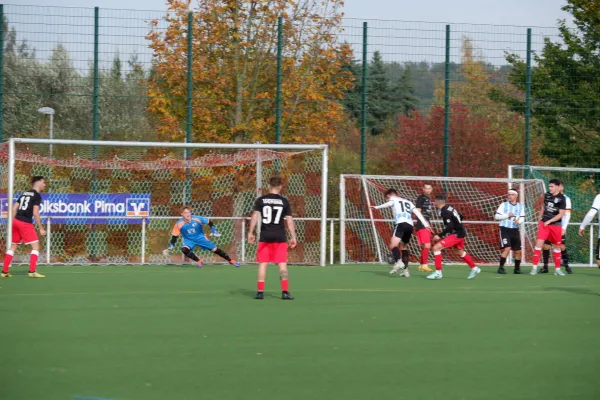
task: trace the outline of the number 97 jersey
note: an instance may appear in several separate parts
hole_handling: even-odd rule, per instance
[[[259,242],[274,243],[283,243],[287,242],[287,236],[284,222],[286,217],[293,215],[289,201],[283,196],[276,194],[269,194],[259,198],[255,201],[253,211],[258,211],[261,215],[260,219],[261,227]]]

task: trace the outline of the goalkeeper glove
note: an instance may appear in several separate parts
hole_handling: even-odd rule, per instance
[[[172,244],[170,244],[168,249],[163,250],[163,254],[164,256],[168,256],[170,251],[174,248],[174,245]]]
[[[210,236],[215,237],[219,237],[222,235],[217,231],[216,226],[212,225],[211,228],[212,233],[211,234]]]

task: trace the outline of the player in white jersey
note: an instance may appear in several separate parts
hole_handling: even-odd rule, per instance
[[[579,231],[579,235],[582,236],[587,225],[592,222],[596,214],[600,209],[600,193],[595,198],[591,207],[580,226]],[[598,237],[595,250],[596,262],[599,269],[600,267],[600,214],[598,214]]]
[[[562,265],[564,265],[567,274],[573,274],[573,272],[569,265],[569,256],[567,251],[566,242],[566,232],[571,218],[572,206],[571,198],[564,193],[564,182],[561,185],[561,193],[564,196],[566,203],[565,215],[563,217],[561,221],[562,233],[562,242],[560,246],[561,253]],[[543,258],[543,266],[539,273],[548,273],[548,267],[551,244],[550,241],[546,241],[543,247],[542,260]]]
[[[495,220],[500,221],[500,231],[501,251],[499,268],[497,274],[506,274],[504,267],[508,256],[512,250],[515,264],[514,271],[515,274],[520,274],[521,252],[522,248],[521,237],[519,227],[524,220],[525,214],[523,205],[517,201],[518,197],[518,191],[510,189],[507,196],[507,201],[500,204],[495,215]]]
[[[393,268],[389,274],[395,274],[402,268],[401,276],[409,277],[408,263],[409,259],[408,244],[410,241],[414,228],[412,217],[412,213],[418,218],[425,228],[430,228],[430,225],[413,203],[407,199],[400,197],[395,189],[388,189],[385,194],[387,202],[378,206],[370,206],[374,209],[380,209],[393,207],[394,212],[395,226],[390,243],[390,249],[394,257],[395,263]]]

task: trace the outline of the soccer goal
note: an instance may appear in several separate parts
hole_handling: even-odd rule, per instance
[[[531,260],[545,187],[542,180],[496,179],[476,178],[401,176],[342,175],[340,182],[340,243],[342,263],[382,263],[387,261],[388,245],[392,232],[394,221],[391,208],[371,211],[370,206],[385,203],[384,193],[389,188],[395,188],[400,196],[415,202],[425,182],[433,185],[433,196],[440,193],[446,194],[449,204],[456,207],[464,216],[464,222],[468,232],[466,249],[478,264],[497,264],[499,257],[499,227],[494,215],[499,205],[506,200],[507,189],[513,188],[519,192],[519,199],[524,204],[526,212],[525,223],[521,225],[521,234],[524,252],[523,261]],[[411,263],[418,262],[420,250],[415,237],[410,244]],[[457,253],[448,250],[444,255],[444,263],[462,263]],[[442,230],[442,221],[434,217],[432,224],[437,233]]]
[[[550,179],[557,178],[564,182],[565,188],[565,194],[571,198],[573,210],[566,236],[566,243],[571,264],[583,266],[596,266],[594,249],[597,237],[600,237],[595,224],[589,224],[589,233],[582,237],[578,236],[578,230],[596,195],[600,193],[600,168],[576,168],[544,166],[509,165],[508,170],[508,178],[527,179],[541,179],[547,184]]]
[[[284,178],[284,195],[290,199],[296,223],[298,246],[288,254],[290,263],[325,265],[326,251],[327,161],[328,146],[322,145],[208,144],[29,139],[14,138],[0,146],[0,155],[2,170],[0,182],[1,232],[0,239],[4,248],[11,239],[11,200],[30,187],[30,176],[39,175],[46,177],[47,184],[41,207],[42,223],[46,224],[45,255],[39,261],[51,264],[153,264],[182,263],[182,254],[164,256],[161,252],[169,243],[171,228],[179,217],[183,205],[191,206],[194,214],[206,216],[215,222],[222,236],[212,240],[237,261],[251,262],[255,260],[256,245],[247,244],[246,235],[254,199],[268,191],[268,179],[275,174]],[[209,252],[203,252],[202,259],[209,263],[219,261]],[[25,262],[24,252],[15,262]]]

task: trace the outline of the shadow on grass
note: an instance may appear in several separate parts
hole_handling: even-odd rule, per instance
[[[544,287],[544,290],[551,291],[559,291],[567,293],[583,295],[589,295],[596,296],[600,295],[600,294],[597,290],[593,290],[585,288],[571,287]]]
[[[257,292],[255,291],[243,288],[239,288],[239,289],[230,290],[229,293],[236,296],[253,299]],[[265,291],[264,294],[265,299],[269,299],[273,298],[277,299],[281,299],[281,292],[271,292]]]

